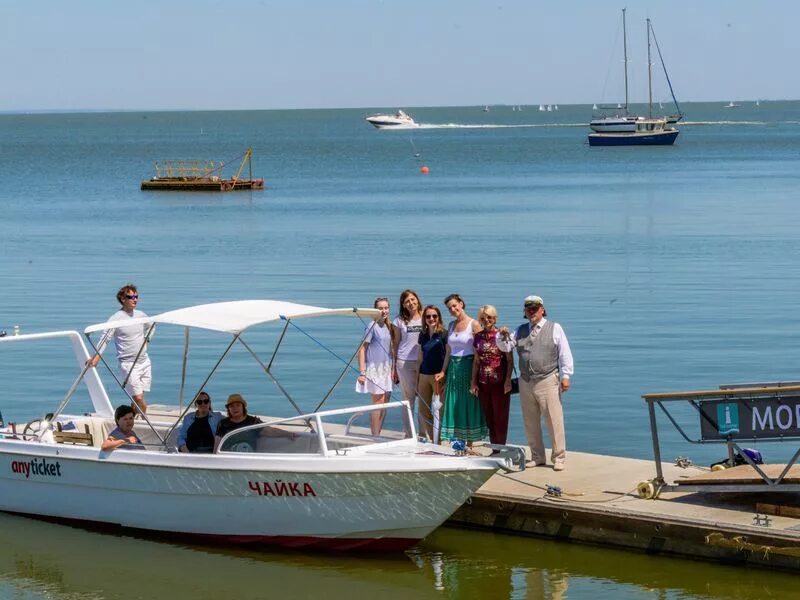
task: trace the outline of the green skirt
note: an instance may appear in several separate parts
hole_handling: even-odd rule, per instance
[[[474,356],[461,357],[450,357],[447,372],[441,431],[441,440],[447,440],[455,438],[469,442],[481,440],[488,436],[488,432],[479,399],[469,391],[471,381]]]

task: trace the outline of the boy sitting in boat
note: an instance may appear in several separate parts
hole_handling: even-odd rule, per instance
[[[131,450],[144,450],[145,448],[142,442],[133,430],[134,420],[134,409],[129,405],[121,405],[116,408],[114,417],[117,427],[110,432],[106,440],[102,443],[101,448],[104,451],[112,451],[119,448]]]

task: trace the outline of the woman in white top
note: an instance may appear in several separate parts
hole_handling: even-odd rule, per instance
[[[359,375],[356,385],[356,392],[371,394],[373,404],[380,404],[389,401],[392,389],[394,328],[389,319],[390,304],[387,298],[379,297],[374,300],[374,307],[381,312],[375,323],[369,324],[358,352],[359,368]],[[371,433],[378,436],[381,430],[385,411],[376,411],[371,413]]]
[[[437,374],[437,381],[446,378],[444,404],[444,413],[442,419],[441,438],[445,440],[453,438],[465,440],[470,447],[473,441],[480,440],[487,436],[487,427],[478,397],[471,393],[471,385],[474,354],[474,334],[481,330],[480,324],[466,314],[464,300],[457,294],[452,294],[443,301],[455,320],[449,326],[446,351],[442,373]]]
[[[393,383],[399,383],[402,393],[402,399],[409,402],[412,415],[414,411],[417,394],[419,344],[419,336],[422,330],[422,304],[416,292],[411,289],[407,289],[400,294],[400,308],[399,315],[392,321],[395,328],[394,362]],[[423,431],[422,412],[418,415],[419,423],[419,431]],[[410,434],[410,427],[406,424],[406,432]]]

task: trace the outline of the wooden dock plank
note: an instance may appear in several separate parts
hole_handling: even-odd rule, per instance
[[[678,485],[708,484],[712,485],[733,484],[764,484],[763,480],[751,466],[746,464],[724,469],[719,471],[709,471],[676,481]],[[770,478],[775,479],[782,473],[786,466],[785,464],[758,465]],[[786,483],[800,483],[800,465],[793,465],[782,482]]]
[[[490,530],[634,549],[642,551],[724,561],[733,561],[800,572],[800,528],[800,519],[782,514],[771,519],[769,527],[759,526],[754,519],[756,511],[755,501],[737,495],[678,492],[663,493],[657,500],[640,499],[636,490],[638,483],[655,477],[655,464],[651,461],[574,452],[569,452],[566,470],[557,472],[551,466],[530,468],[518,473],[497,473],[450,519],[452,524]],[[705,475],[709,471],[696,467],[681,468],[666,462],[663,466],[665,479],[670,483],[689,480]],[[547,494],[548,486],[560,488],[560,498]]]

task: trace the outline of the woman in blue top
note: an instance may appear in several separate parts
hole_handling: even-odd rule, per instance
[[[423,328],[419,338],[418,369],[419,375],[417,385],[418,392],[421,400],[419,413],[421,424],[421,432],[431,441],[438,444],[438,440],[434,439],[432,402],[434,393],[441,397],[444,387],[442,382],[437,382],[435,378],[436,374],[442,371],[445,357],[447,340],[447,333],[443,325],[441,313],[438,307],[434,305],[427,305],[423,311]],[[438,409],[441,417],[441,404]]]
[[[195,402],[196,412],[186,415],[181,425],[177,440],[179,452],[200,453],[212,453],[214,448],[214,437],[218,426],[223,417],[221,413],[212,410],[208,393],[201,391],[196,395]]]

